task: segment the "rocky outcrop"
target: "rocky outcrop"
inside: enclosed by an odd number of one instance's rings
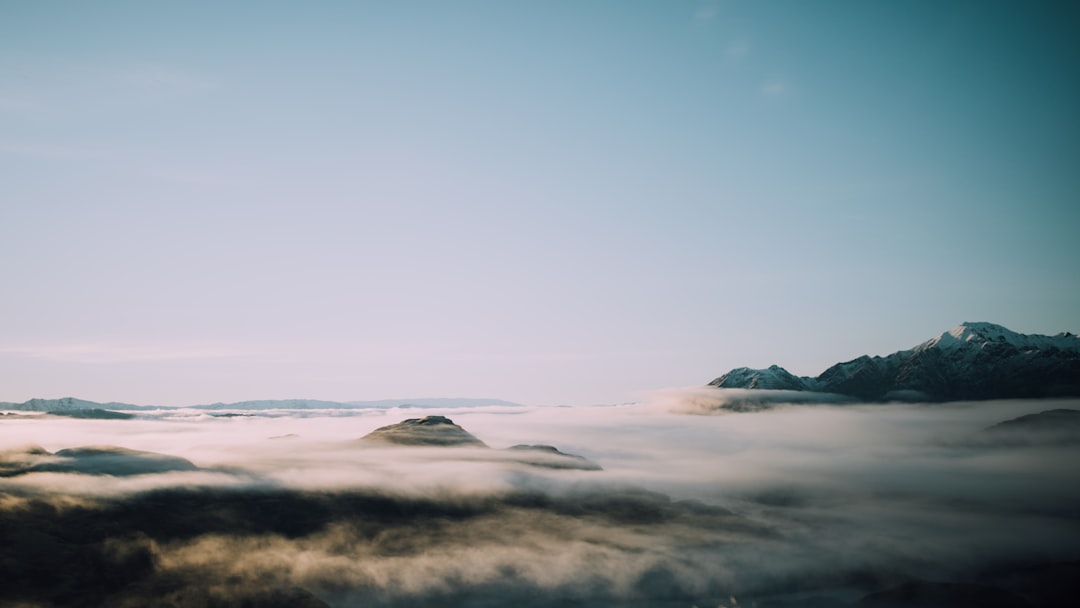
[[[398,423],[378,428],[362,438],[361,440],[409,446],[457,446],[488,447],[484,443],[448,418],[434,415],[421,418],[408,419]]]

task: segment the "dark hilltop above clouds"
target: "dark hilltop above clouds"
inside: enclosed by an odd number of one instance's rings
[[[0,451],[0,477],[12,477],[32,473],[69,473],[87,475],[102,475],[121,477],[181,471],[194,471],[198,468],[188,460],[170,455],[134,450],[116,446],[88,446],[64,449],[51,454],[39,446],[32,445],[21,448]]]
[[[378,428],[361,438],[360,443],[375,445],[392,445],[412,447],[466,447],[488,449],[486,444],[447,417],[436,415],[415,418]],[[491,450],[496,459],[552,469],[601,470],[600,466],[581,456],[565,453],[550,445],[516,445],[504,450]]]
[[[799,377],[776,365],[763,369],[737,368],[713,380],[708,385],[719,388],[757,389],[821,392],[871,401],[939,401],[1080,396],[1080,337],[1067,332],[1052,336],[1016,333],[996,324],[969,321],[912,348],[883,356],[864,356],[832,366],[816,377]]]
[[[421,418],[408,419],[401,422],[381,427],[364,436],[363,440],[410,446],[461,446],[488,447],[484,443],[448,418],[441,416],[429,416]]]

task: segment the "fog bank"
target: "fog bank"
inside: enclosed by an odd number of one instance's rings
[[[23,562],[24,576],[6,599],[63,605],[67,594],[83,593],[115,605],[136,604],[191,588],[189,600],[253,598],[270,586],[286,601],[360,607],[446,601],[458,605],[553,605],[572,600],[583,605],[716,605],[736,596],[765,605],[789,594],[824,594],[841,603],[913,579],[1004,584],[1003,572],[1080,559],[1080,483],[1075,468],[1080,448],[1075,442],[1003,441],[984,430],[996,423],[1049,409],[1080,409],[1080,400],[885,405],[772,403],[762,411],[706,416],[681,414],[701,397],[670,390],[643,404],[592,408],[477,408],[423,411],[449,417],[491,447],[386,447],[357,440],[377,428],[418,414],[400,409],[356,414],[273,411],[260,416],[220,418],[175,411],[149,412],[130,420],[86,420],[9,417],[0,418],[0,446],[9,468],[0,480],[7,558]],[[187,459],[196,470],[119,476],[42,470],[39,463],[63,461],[56,451],[83,445],[114,445]],[[599,463],[601,471],[555,470],[515,460],[509,446],[545,444]],[[113,587],[74,576],[70,589],[43,587],[33,581],[55,560],[115,570]],[[26,451],[31,443],[53,454]]]

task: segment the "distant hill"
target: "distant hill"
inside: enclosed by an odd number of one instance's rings
[[[124,403],[111,402],[107,403],[101,403],[68,397],[57,399],[46,399],[34,398],[22,403],[0,402],[0,409],[27,411],[52,412],[72,412],[86,410],[142,410],[159,409],[155,406],[142,406]]]
[[[108,410],[86,408],[88,409],[60,410],[54,410],[47,413],[46,416],[55,416],[82,419],[91,419],[114,420],[132,419],[136,416],[133,414]]]
[[[212,411],[219,410],[258,410],[281,409],[296,409],[300,410],[313,409],[339,409],[356,407],[347,403],[331,401],[300,399],[285,399],[283,400],[253,400],[230,403],[216,403],[190,406],[190,409],[208,410]]]
[[[504,400],[487,398],[419,398],[409,399],[340,402],[308,399],[254,400],[230,403],[216,403],[185,406],[189,409],[212,411],[225,410],[245,410],[252,411],[278,409],[350,409],[406,407],[425,408],[447,408],[501,406],[519,406],[520,404]],[[56,412],[72,412],[86,410],[139,411],[166,409],[174,409],[166,406],[140,405],[114,402],[100,403],[69,397],[57,399],[31,399],[22,403],[0,402],[0,409],[24,411]]]
[[[381,400],[371,401],[351,401],[346,403],[353,406],[360,407],[387,408],[392,407],[439,408],[473,407],[478,406],[507,406],[516,407],[522,405],[517,403],[499,399],[485,398],[416,398],[412,399]]]
[[[980,439],[992,445],[1004,446],[1027,445],[1080,445],[1080,410],[1068,409],[1055,409],[1027,415],[998,423],[983,430]]]
[[[1080,410],[1066,409],[1055,409],[1033,414],[1025,415],[996,424],[985,430],[992,432],[1009,432],[1018,431],[1027,432],[1031,431],[1038,432],[1058,432],[1067,431],[1080,433]]]
[[[720,388],[762,389],[824,392],[849,396],[868,401],[915,400],[941,401],[1080,396],[1080,337],[1070,333],[1063,333],[1053,336],[1020,334],[991,323],[979,322],[962,324],[912,348],[883,356],[862,356],[851,361],[835,364],[817,377],[799,377],[776,365],[763,369],[737,368],[713,380],[709,385]]]

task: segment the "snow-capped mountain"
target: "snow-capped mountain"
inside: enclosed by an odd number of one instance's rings
[[[776,365],[773,365],[766,369],[755,369],[744,367],[734,369],[709,384],[724,388],[742,388],[780,390],[811,390],[807,384],[808,378],[795,376],[783,368]]]
[[[835,364],[817,377],[798,377],[775,365],[763,370],[737,368],[712,381],[708,385],[723,388],[778,389],[834,393],[869,400],[948,400],[1075,396],[1080,395],[1080,337],[1070,333],[1063,333],[1053,336],[1021,334],[992,323],[972,322],[962,324],[912,348],[884,356],[862,356],[851,361]]]
[[[913,350],[924,350],[934,348],[949,351],[953,351],[968,346],[983,348],[991,344],[1006,344],[1022,351],[1045,349],[1076,350],[1080,349],[1080,337],[1067,332],[1053,336],[1021,334],[1007,329],[999,325],[983,322],[971,322],[959,325],[935,338],[916,346]]]

